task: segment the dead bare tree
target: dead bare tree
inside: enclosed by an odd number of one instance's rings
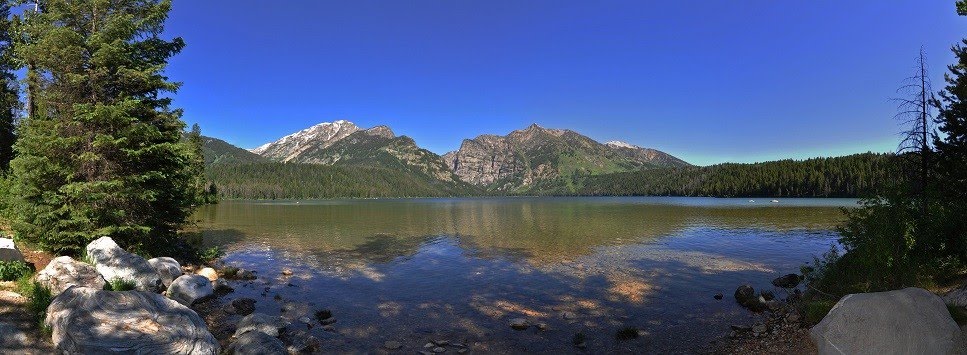
[[[933,150],[932,139],[934,132],[932,111],[934,99],[924,51],[922,47],[916,61],[917,65],[916,74],[905,79],[903,85],[896,91],[901,97],[892,99],[898,103],[898,112],[895,117],[903,128],[900,134],[902,139],[897,149],[897,155],[905,162],[902,167],[907,175],[915,196],[925,199],[925,191],[929,183],[931,158]]]

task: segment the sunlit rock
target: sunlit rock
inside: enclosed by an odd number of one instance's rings
[[[163,284],[167,287],[177,278],[183,274],[181,266],[179,262],[173,258],[169,257],[160,257],[149,259],[148,262],[160,276]]]
[[[45,324],[52,329],[52,342],[60,352],[74,354],[126,353],[142,354],[219,354],[219,344],[208,330],[204,321],[192,310],[174,301],[154,293],[135,291],[116,292],[75,286],[66,290],[54,299],[48,308]]]
[[[157,293],[162,291],[164,287],[160,276],[144,258],[126,251],[120,247],[109,237],[102,237],[88,244],[86,251],[98,272],[109,282],[116,279],[134,282],[137,290]]]
[[[167,293],[168,297],[184,305],[189,306],[201,301],[205,300],[214,296],[214,291],[212,283],[208,279],[203,276],[197,275],[183,275],[174,280],[169,287]]]
[[[72,286],[89,287],[95,289],[103,289],[107,282],[95,268],[89,264],[75,260],[68,256],[61,256],[54,259],[42,270],[37,274],[36,281],[50,290],[53,296],[55,296]]]

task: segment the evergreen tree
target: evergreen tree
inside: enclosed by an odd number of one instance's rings
[[[186,141],[190,148],[192,154],[189,166],[190,172],[192,179],[191,185],[194,191],[194,203],[199,205],[213,202],[206,186],[205,168],[205,164],[203,148],[203,140],[200,127],[196,122],[186,136]]]
[[[180,111],[170,108],[171,99],[165,95],[175,92],[179,84],[168,81],[163,72],[169,59],[184,47],[180,38],[168,41],[160,37],[171,4],[169,0],[45,0],[16,20],[14,48],[19,59],[28,66],[30,110],[20,129],[20,138],[15,145],[17,156],[12,162],[15,229],[20,236],[50,250],[61,252],[77,252],[89,241],[100,236],[111,236],[123,245],[138,249],[157,250],[167,246],[191,211],[194,194],[191,172],[192,150],[183,140],[184,123],[180,119]]]
[[[18,94],[18,88],[14,72],[15,66],[12,53],[10,32],[12,23],[10,19],[10,4],[0,2],[0,170],[7,170],[10,162],[13,158],[13,146],[15,138],[16,119],[20,105]]]

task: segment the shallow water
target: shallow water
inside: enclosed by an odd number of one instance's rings
[[[387,340],[399,340],[408,352],[420,350],[427,341],[437,339],[465,342],[478,352],[576,352],[570,341],[577,331],[587,335],[589,352],[694,352],[727,333],[730,324],[751,322],[754,316],[736,305],[730,294],[743,282],[771,290],[771,278],[794,271],[836,242],[835,225],[843,219],[840,207],[855,206],[855,199],[761,199],[629,198],[507,198],[224,202],[204,207],[195,215],[207,244],[226,247],[226,263],[258,271],[262,278],[238,287],[229,297],[255,297],[259,311],[281,315],[295,322],[321,308],[330,309],[338,320],[332,333],[317,327],[306,330],[323,340],[323,350],[342,352],[374,351]],[[506,323],[518,317],[547,324],[547,329],[512,330]],[[617,341],[614,332],[628,325],[642,329],[647,335],[635,340]],[[292,268],[294,276],[281,276],[282,268]],[[717,292],[727,295],[722,301],[712,299]]]

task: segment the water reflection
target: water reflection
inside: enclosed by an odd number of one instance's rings
[[[474,344],[475,351],[571,353],[570,337],[577,332],[589,334],[589,346],[596,352],[689,352],[728,330],[728,325],[753,317],[728,299],[718,302],[710,296],[720,292],[728,294],[741,282],[767,288],[774,275],[791,271],[836,240],[831,229],[842,217],[838,207],[853,201],[783,201],[782,205],[747,205],[745,200],[621,199],[494,199],[302,202],[298,203],[252,203],[230,202],[204,208],[198,216],[207,242],[229,247],[227,262],[261,271],[263,279],[239,289],[232,297],[256,297],[260,311],[299,320],[317,306],[331,309],[340,319],[335,333],[312,329],[313,334],[324,339],[325,351],[354,352],[375,350],[386,340],[402,341],[408,350],[419,350],[427,340],[444,338]],[[513,331],[505,323],[514,316],[548,324],[548,330]],[[623,326],[637,326],[649,334],[641,341],[619,342],[612,335]],[[279,275],[283,266],[297,271],[291,278]],[[288,303],[309,304],[298,311],[285,309]]]

